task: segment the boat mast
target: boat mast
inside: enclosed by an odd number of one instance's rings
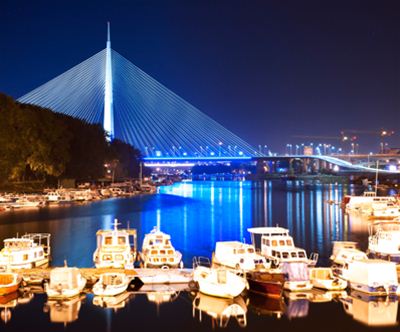
[[[377,196],[378,182],[378,174],[379,160],[377,160],[376,167],[375,183],[375,196]]]

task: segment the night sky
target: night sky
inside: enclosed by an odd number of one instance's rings
[[[400,146],[400,1],[394,1],[193,1],[136,1],[130,0],[94,1],[42,1],[0,0],[0,91],[17,98],[49,80],[104,48],[106,40],[106,21],[111,21],[112,47],[125,57],[169,88],[254,146],[266,144],[276,151],[283,151],[286,143],[314,142],[340,144],[339,140],[329,139],[295,138],[299,135],[338,137],[343,129],[362,131],[358,139],[361,151],[378,150],[380,139],[377,133],[383,128],[396,131],[391,140],[392,146]]]

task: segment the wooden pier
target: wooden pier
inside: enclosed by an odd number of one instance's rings
[[[123,273],[133,280],[136,279],[145,284],[161,284],[188,283],[192,278],[192,269],[150,269],[146,268],[130,269],[102,268],[79,268],[80,271],[83,277],[87,280],[88,284],[93,284],[98,280],[100,275],[104,273]],[[56,267],[36,268],[13,270],[22,276],[24,281],[28,284],[40,284],[50,279],[50,271]]]

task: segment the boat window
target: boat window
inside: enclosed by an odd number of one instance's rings
[[[160,250],[160,254],[163,255],[167,254],[166,253],[166,251],[164,250]]]
[[[297,258],[297,256],[296,252],[291,252],[291,257],[293,258]]]
[[[279,240],[279,244],[280,246],[284,246],[285,245],[285,241],[283,240]]]
[[[254,253],[254,249],[252,248],[248,248],[247,252],[248,250],[248,253]]]
[[[293,246],[293,244],[292,240],[289,239],[287,240],[286,241],[287,246]]]
[[[298,255],[300,258],[304,258],[305,257],[305,253],[301,251],[299,253],[298,251]]]
[[[272,240],[272,246],[275,247],[277,246],[277,241],[276,240]]]
[[[108,255],[103,255],[103,260],[106,261],[110,261],[112,259],[111,255],[107,254]]]
[[[266,240],[266,243],[269,247],[270,245],[270,240]]]
[[[151,255],[157,255],[158,253],[158,251],[156,250],[151,250]]]
[[[116,255],[115,256],[115,260],[122,261],[123,259],[123,255],[119,254],[118,254]]]
[[[106,237],[105,237],[104,241],[105,245],[112,245],[112,237],[108,236]]]
[[[173,258],[169,258],[169,261],[172,262],[173,262]]]
[[[165,242],[168,246],[170,244],[170,240],[167,239]]]
[[[280,252],[276,252],[276,257],[281,258],[281,256]]]
[[[28,260],[28,254],[24,254],[23,257],[24,262],[26,260]]]
[[[283,258],[289,258],[289,253],[285,252],[283,252],[282,255]]]
[[[243,249],[239,249],[237,250],[238,254],[244,254],[245,252],[245,250]]]
[[[126,238],[122,236],[119,236],[118,239],[118,243],[119,245],[123,245],[126,244]]]
[[[173,253],[173,250],[168,250],[168,254],[171,255],[173,255],[174,251]]]
[[[161,259],[162,262],[166,262],[168,260],[164,257],[162,258]]]

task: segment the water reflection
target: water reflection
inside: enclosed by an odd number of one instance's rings
[[[357,292],[352,292],[348,298],[342,300],[344,310],[348,315],[352,316],[354,320],[366,325],[376,327],[393,326],[398,325],[397,318],[398,306],[398,302],[397,298],[379,297],[372,298],[365,294]]]
[[[236,320],[237,324],[241,327],[245,327],[247,324],[247,307],[244,299],[240,296],[233,299],[220,298],[206,295],[198,292],[193,301],[193,317],[196,318],[202,323],[204,314],[211,317],[211,324],[213,328],[216,326],[223,328],[227,327],[231,318]]]
[[[82,297],[76,297],[76,298],[68,300],[61,301],[49,300],[45,303],[43,310],[45,313],[49,313],[49,318],[52,323],[62,323],[66,325],[73,322],[77,320],[79,316],[79,312],[81,308]]]

